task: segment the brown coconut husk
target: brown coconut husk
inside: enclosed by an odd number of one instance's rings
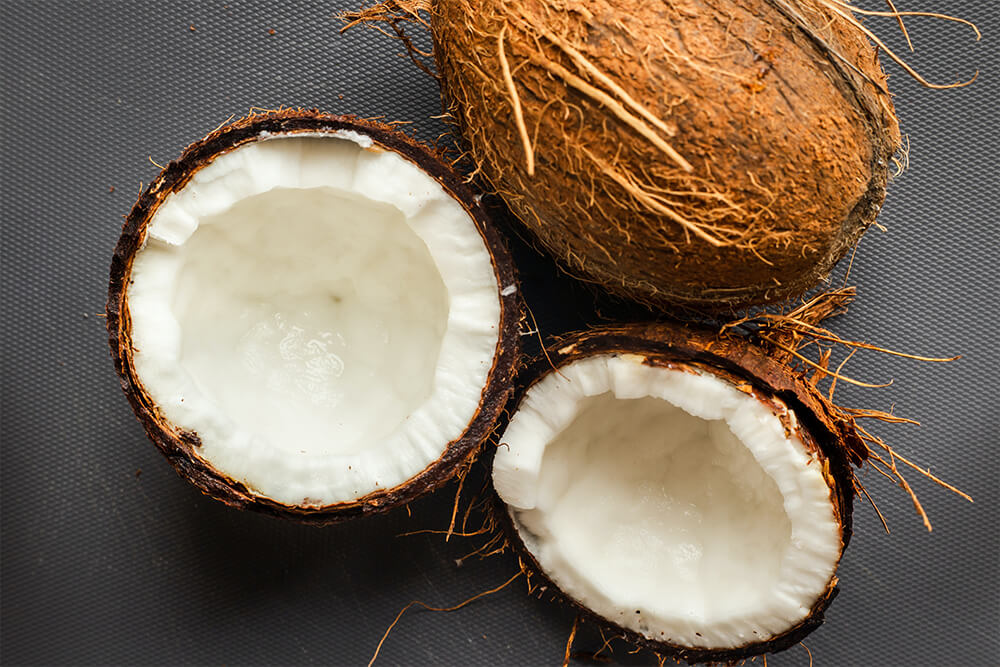
[[[180,474],[207,495],[231,506],[317,525],[385,511],[407,503],[467,471],[481,444],[487,439],[513,391],[513,377],[519,342],[518,325],[521,315],[517,290],[503,289],[518,283],[507,247],[488,218],[475,192],[449,167],[441,153],[432,151],[393,126],[373,120],[333,115],[305,109],[253,110],[245,118],[229,119],[204,138],[188,146],[177,160],[170,162],[152,183],[142,191],[125,221],[111,264],[106,313],[110,350],[124,392],[151,440]],[[259,495],[243,483],[224,474],[199,455],[201,440],[197,433],[177,428],[165,418],[145,389],[134,367],[130,316],[126,299],[133,261],[145,242],[150,219],[167,196],[183,188],[196,172],[220,154],[259,139],[263,133],[280,134],[339,131],[348,130],[370,137],[378,149],[393,151],[422,168],[461,204],[475,224],[492,258],[501,308],[498,345],[477,412],[461,436],[445,446],[442,456],[405,483],[392,488],[381,489],[351,502],[318,506],[304,499],[302,505],[287,505]]]
[[[573,274],[627,298],[651,304],[685,305],[708,310],[775,302],[796,296],[819,283],[876,219],[901,137],[875,44],[927,86],[944,87],[925,81],[858,19],[869,14],[903,17],[943,15],[918,12],[867,12],[838,0],[677,0],[653,7],[624,0],[452,0],[391,0],[343,17],[349,22],[389,26],[421,68],[430,71],[429,54],[416,49],[404,30],[405,23],[423,24],[434,32],[434,57],[446,107],[459,127],[475,172],[486,178],[535,237]]]

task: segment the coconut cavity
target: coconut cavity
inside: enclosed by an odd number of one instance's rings
[[[654,641],[682,647],[726,650],[768,640],[795,627],[810,615],[817,600],[827,592],[841,554],[841,531],[820,461],[795,434],[788,435],[777,411],[794,425],[795,414],[769,405],[706,371],[648,366],[640,356],[601,355],[570,362],[530,388],[503,436],[494,461],[493,479],[498,495],[508,505],[515,529],[542,571],[570,598],[612,623]]]
[[[370,493],[402,484],[442,456],[450,443],[461,436],[477,412],[498,345],[500,302],[490,253],[470,215],[436,180],[400,155],[375,147],[365,135],[343,132],[267,136],[224,153],[199,170],[181,190],[167,197],[151,218],[145,245],[136,255],[127,294],[135,369],[146,392],[178,432],[197,435],[196,455],[257,494],[290,505],[321,506],[351,501]]]

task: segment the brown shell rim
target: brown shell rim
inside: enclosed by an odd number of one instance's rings
[[[180,475],[198,487],[203,493],[228,505],[309,523],[324,524],[383,511],[405,504],[443,484],[463,470],[474,457],[483,441],[490,435],[498,418],[513,392],[513,379],[518,342],[519,294],[506,288],[518,285],[511,256],[503,240],[490,221],[474,192],[441,156],[390,125],[366,119],[322,113],[316,110],[288,109],[250,115],[220,127],[186,148],[178,159],[170,163],[140,195],[127,216],[111,262],[106,313],[110,349],[120,383],[136,415],[149,436]],[[161,414],[139,380],[133,364],[130,317],[126,297],[132,264],[146,237],[148,223],[166,196],[183,188],[193,175],[215,157],[261,137],[262,133],[277,134],[331,132],[347,130],[369,137],[378,148],[398,153],[432,177],[461,204],[475,224],[491,256],[501,308],[497,347],[477,411],[462,435],[445,447],[443,455],[401,485],[376,491],[350,502],[321,506],[289,505],[255,494],[249,487],[217,470],[195,453],[201,442],[196,433],[175,429]]]
[[[852,427],[832,411],[826,399],[795,371],[771,359],[761,350],[743,339],[717,336],[714,332],[677,325],[652,324],[605,327],[569,335],[550,347],[547,355],[534,360],[523,373],[525,383],[515,399],[519,403],[532,386],[554,370],[585,357],[602,354],[634,354],[643,356],[647,364],[709,371],[752,392],[756,397],[772,407],[787,429],[793,426],[781,414],[775,399],[792,411],[797,418],[796,431],[808,449],[817,452],[830,469],[824,475],[832,491],[831,497],[842,531],[840,560],[852,534],[853,490],[848,450],[863,444]],[[506,505],[494,491],[492,495],[492,513],[530,581],[535,578],[545,583],[530,586],[573,610],[579,617],[633,644],[662,655],[687,662],[730,663],[765,653],[779,652],[797,644],[822,623],[825,611],[838,592],[836,574],[832,576],[825,592],[817,599],[808,615],[795,626],[777,636],[727,649],[694,648],[652,640],[597,614],[561,590],[546,574],[523,542]]]

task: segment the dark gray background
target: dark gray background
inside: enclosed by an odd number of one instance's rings
[[[183,148],[230,116],[257,106],[299,105],[414,122],[416,134],[428,140],[442,132],[435,84],[401,57],[399,46],[368,30],[339,35],[333,12],[353,2],[4,2],[1,9],[3,129],[0,133],[0,217],[2,221],[2,642],[3,663],[199,664],[366,663],[395,612],[412,599],[448,606],[505,581],[516,569],[510,555],[454,562],[477,545],[474,540],[426,535],[396,537],[409,529],[446,527],[454,488],[388,516],[318,530],[237,512],[205,498],[178,477],[145,437],[119,389],[107,351],[103,318],[107,268],[121,222],[144,182]],[[869,506],[857,503],[855,539],[841,566],[842,592],[823,627],[805,641],[819,665],[998,664],[998,470],[997,217],[998,2],[896,0],[905,9],[945,9],[978,22],[986,39],[976,45],[968,29],[921,19],[908,21],[918,51],[908,59],[934,80],[949,81],[981,69],[980,81],[968,89],[939,92],[922,89],[892,64],[888,65],[904,130],[911,138],[911,168],[893,183],[881,221],[889,233],[870,232],[859,249],[851,278],[861,287],[859,302],[833,325],[839,333],[917,353],[965,355],[960,362],[937,366],[868,354],[851,361],[853,376],[896,383],[884,390],[837,389],[848,405],[889,408],[924,421],[922,426],[877,428],[900,449],[975,496],[972,505],[910,474],[936,528],[928,535],[904,494],[873,473],[864,478],[891,525],[887,537]],[[559,664],[573,617],[554,605],[529,598],[521,582],[450,615],[411,610],[386,642],[380,664]],[[593,319],[593,296],[558,274],[549,261],[516,239],[512,241],[532,307],[547,334]],[[892,47],[904,48],[894,20],[871,21]],[[807,665],[806,651],[797,647],[768,661],[773,665]],[[581,633],[576,648],[595,650],[599,643],[590,631]],[[649,663],[649,655],[629,657],[622,646],[618,661]]]

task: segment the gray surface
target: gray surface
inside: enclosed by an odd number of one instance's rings
[[[2,580],[0,657],[7,663],[216,664],[365,663],[395,613],[412,598],[447,606],[504,581],[516,569],[509,555],[455,565],[471,541],[428,535],[395,537],[408,529],[447,525],[451,493],[415,504],[410,521],[404,512],[327,529],[310,529],[228,509],[204,498],[177,476],[145,437],[118,387],[106,349],[103,310],[107,267],[124,212],[157,171],[147,156],[162,163],[231,114],[285,103],[411,121],[422,138],[441,133],[435,85],[398,56],[398,46],[365,30],[337,36],[336,3],[214,2],[4,3],[0,207],[2,222]],[[896,2],[916,10],[940,6],[980,23],[987,40],[976,46],[962,28],[910,19],[918,51],[910,61],[939,81],[981,68],[980,82],[962,91],[928,92],[890,65],[903,127],[912,139],[911,169],[894,183],[882,219],[890,233],[871,233],[862,244],[851,276],[861,287],[861,301],[836,324],[837,331],[913,352],[966,355],[959,363],[934,366],[867,354],[851,362],[854,376],[897,381],[889,390],[841,392],[848,404],[888,408],[924,421],[924,426],[878,428],[904,451],[975,496],[973,506],[912,476],[936,528],[927,535],[903,494],[874,474],[865,479],[894,531],[886,537],[870,508],[858,503],[856,536],[840,571],[843,589],[824,626],[805,642],[820,665],[998,664],[998,403],[996,391],[998,253],[996,169],[998,3],[976,0],[946,3]],[[550,604],[530,599],[519,584],[450,615],[411,611],[384,646],[381,664],[559,664],[572,617]],[[587,292],[558,277],[547,260],[514,243],[531,302],[547,332],[578,324],[592,310]],[[769,660],[770,665],[806,665],[806,651],[797,648]],[[874,23],[894,48],[903,46],[893,21]],[[594,634],[583,632],[576,648],[596,649]],[[622,662],[650,661],[620,652]]]

